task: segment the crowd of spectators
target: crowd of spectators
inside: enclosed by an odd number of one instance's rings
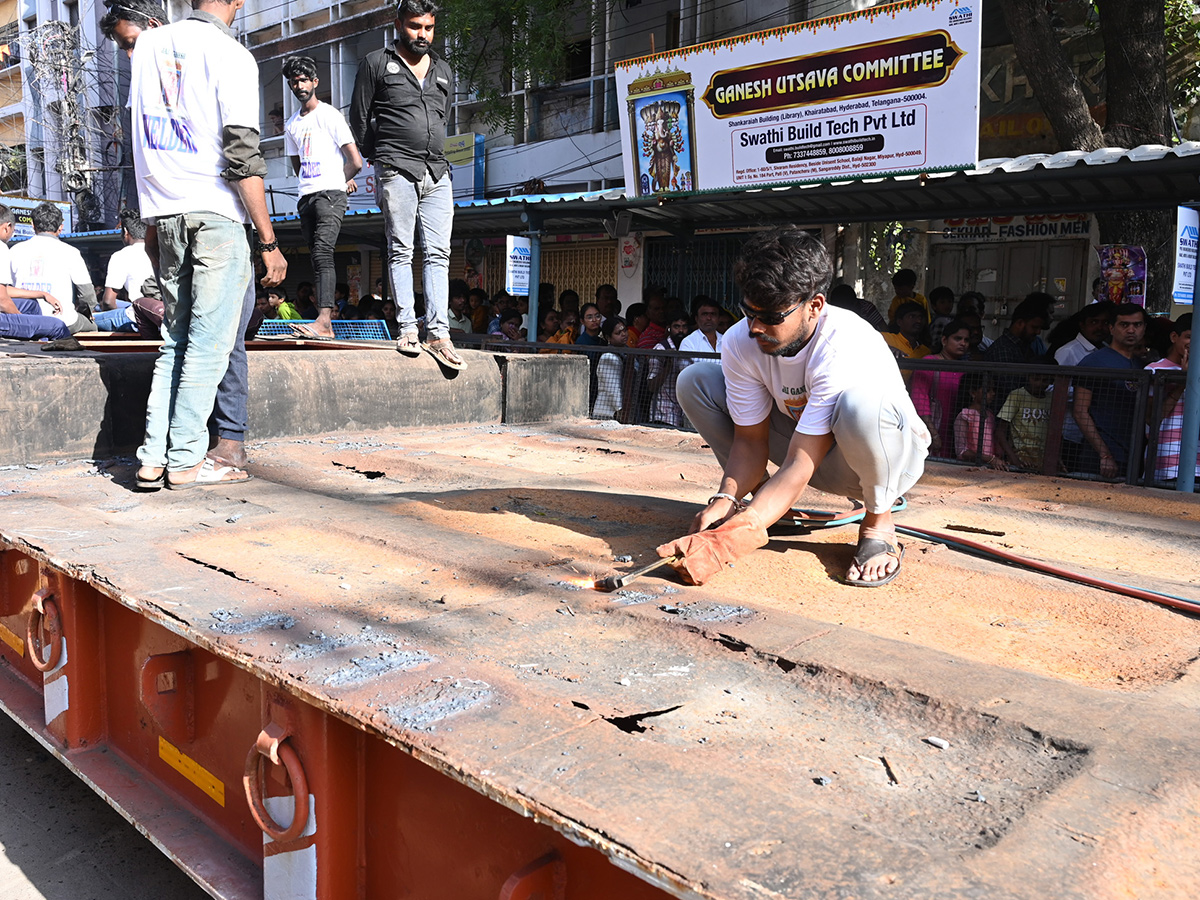
[[[886,324],[875,305],[858,297],[848,284],[831,289],[830,303],[856,312],[879,330],[898,361],[921,360],[939,364],[917,368],[903,365],[914,404],[932,433],[931,456],[1008,469],[1077,473],[1111,480],[1131,476],[1159,484],[1174,481],[1179,471],[1184,386],[1182,378],[1124,379],[1112,370],[1148,370],[1152,372],[1187,372],[1191,313],[1174,320],[1150,317],[1141,305],[1094,301],[1059,323],[1042,339],[1052,321],[1054,298],[1042,292],[1031,292],[1015,306],[994,342],[983,339],[983,296],[967,291],[956,301],[952,289],[938,285],[927,299],[915,291],[915,273],[902,269],[892,278],[895,290]],[[1074,377],[1064,382],[1068,396],[1056,421],[1053,409],[1054,369],[1057,365],[1099,370],[1094,377]],[[1046,453],[1052,433],[1060,455],[1047,463]],[[1144,462],[1135,452],[1143,445],[1153,448],[1152,458]]]
[[[937,285],[926,297],[916,291],[917,274],[902,268],[893,277],[894,296],[886,308],[858,296],[850,284],[833,286],[828,303],[856,312],[880,333],[898,361],[917,360],[936,365],[902,366],[916,408],[932,432],[931,456],[1006,469],[1083,473],[1107,479],[1125,478],[1136,447],[1149,443],[1154,458],[1133,467],[1149,481],[1166,484],[1178,476],[1183,406],[1183,379],[1158,377],[1159,395],[1139,404],[1138,392],[1147,381],[1115,378],[1110,370],[1146,368],[1155,373],[1187,372],[1192,317],[1153,321],[1139,305],[1092,302],[1048,331],[1055,299],[1035,291],[1016,304],[995,341],[983,337],[984,296]],[[582,304],[578,292],[540,285],[537,321],[531,330],[528,298],[471,287],[458,278],[449,283],[449,325],[452,336],[483,335],[492,351],[536,341],[540,353],[586,353],[590,361],[590,412],[596,417],[689,429],[674,392],[679,373],[691,363],[720,353],[722,336],[734,319],[723,303],[701,294],[687,303],[654,285],[625,311],[612,284],[599,285],[592,300]],[[30,331],[29,337],[53,338],[95,328],[158,337],[163,308],[145,254],[145,229],[134,211],[121,213],[123,248],[112,256],[103,284],[94,288],[78,253],[57,238],[62,218],[51,203],[34,210],[35,238],[14,248],[2,269],[8,295],[0,298],[5,323]],[[283,287],[261,288],[246,337],[252,338],[264,319],[307,321],[318,317],[312,282],[302,281],[291,296]],[[382,278],[356,301],[348,283],[336,283],[334,320],[382,320],[393,337],[399,332],[395,308]],[[1107,370],[1067,381],[1068,399],[1056,422],[1052,410],[1054,365]],[[1045,451],[1052,429],[1061,452],[1051,467],[1046,464]]]

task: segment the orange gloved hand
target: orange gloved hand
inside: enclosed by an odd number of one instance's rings
[[[679,560],[671,564],[688,584],[701,585],[723,570],[727,564],[766,544],[769,539],[764,525],[754,509],[748,508],[713,529],[688,535],[658,546],[655,550],[660,557],[678,556]]]

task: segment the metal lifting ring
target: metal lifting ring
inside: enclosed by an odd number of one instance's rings
[[[60,661],[63,644],[61,616],[48,588],[33,593],[34,608],[27,622],[26,635],[26,642],[32,664],[39,671],[44,673],[53,670]],[[41,641],[43,626],[49,634],[50,659],[46,662],[42,658],[42,650],[47,645]]]
[[[309,820],[309,792],[305,773],[298,756],[286,739],[279,740],[272,748],[280,763],[286,770],[293,789],[294,806],[291,824],[285,829],[278,825],[264,806],[262,794],[263,762],[270,759],[271,754],[267,749],[259,747],[263,740],[262,735],[252,748],[247,757],[243,782],[246,798],[255,822],[266,835],[276,842],[293,841],[301,836]]]

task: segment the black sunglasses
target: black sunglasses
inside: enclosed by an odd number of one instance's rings
[[[747,320],[756,320],[765,326],[775,326],[783,323],[789,315],[804,305],[804,300],[788,309],[780,312],[755,310],[749,307],[743,302],[739,304],[741,311]]]

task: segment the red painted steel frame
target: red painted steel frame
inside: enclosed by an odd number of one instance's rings
[[[0,705],[215,896],[231,898],[416,898],[468,900],[594,900],[660,898],[664,893],[617,867],[595,849],[575,845],[549,827],[523,817],[425,765],[393,745],[308,704],[87,586],[49,569],[16,550],[0,551]],[[242,789],[248,756],[257,741],[260,751],[300,762],[312,795],[313,818],[297,839],[266,844]],[[44,676],[33,664],[25,637],[38,592],[53,598],[62,620],[63,661]],[[264,758],[260,767],[265,796],[289,798],[275,817],[282,829],[291,824],[292,788],[281,767]],[[293,879],[285,895],[271,875],[285,869]],[[304,881],[310,859],[315,877]],[[60,710],[48,724],[44,715]]]

